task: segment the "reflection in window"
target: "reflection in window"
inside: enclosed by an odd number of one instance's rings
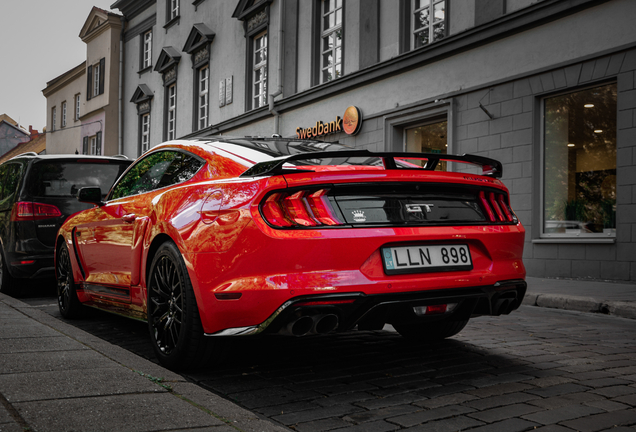
[[[412,0],[413,8],[412,22],[411,26],[413,37],[413,48],[418,48],[439,40],[445,36],[445,8],[446,10],[445,0]]]
[[[545,99],[544,104],[545,115],[544,158],[544,233],[580,234],[585,233],[602,233],[615,236],[616,222],[616,137],[617,95],[616,83],[572,93]]]
[[[342,0],[322,0],[322,7],[321,34],[321,83],[327,82],[342,76],[342,19],[343,7]]]
[[[447,154],[447,120],[406,130],[406,152]],[[446,171],[447,166],[447,161],[440,161],[439,165],[435,169],[439,171]],[[422,166],[427,162],[420,160],[409,160],[410,163],[414,163],[418,165]]]
[[[188,180],[193,177],[203,164],[203,162],[197,158],[180,152],[170,151],[159,151],[151,154],[135,164],[117,184],[114,188],[110,199],[114,199],[148,192]]]

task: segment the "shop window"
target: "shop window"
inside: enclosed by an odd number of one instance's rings
[[[343,36],[343,0],[322,0],[321,11],[320,67],[320,82],[323,83],[341,77],[343,73],[342,62]]]
[[[617,89],[615,83],[548,98],[543,100],[544,117],[543,168],[543,233],[545,237],[562,236],[615,236],[616,226],[616,141]]]
[[[448,147],[447,120],[432,123],[412,128],[405,129],[405,150],[408,152],[442,154],[447,154]],[[435,169],[439,171],[447,171],[447,161],[441,161]],[[420,165],[424,165],[427,161],[417,160],[412,160],[408,162]]]
[[[411,0],[411,9],[412,13],[410,17],[411,24],[412,44],[412,48],[416,49],[442,39],[446,34],[446,0]]]

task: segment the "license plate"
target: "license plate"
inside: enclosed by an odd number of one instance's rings
[[[447,271],[470,270],[473,268],[469,245],[461,244],[459,245],[438,245],[390,247],[385,247],[381,249],[385,274],[416,273],[420,272]]]

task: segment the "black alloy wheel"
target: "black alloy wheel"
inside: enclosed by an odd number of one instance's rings
[[[152,262],[148,284],[148,323],[152,345],[161,364],[166,367],[173,370],[182,370],[194,368],[210,362],[213,354],[213,342],[204,336],[203,330],[195,297],[185,264],[178,249],[174,243],[166,242],[160,246]]]
[[[74,281],[72,266],[67,245],[63,243],[57,248],[56,263],[56,274],[57,288],[58,306],[61,314],[64,318],[71,319],[83,316],[85,309],[78,298],[76,290],[76,285]]]

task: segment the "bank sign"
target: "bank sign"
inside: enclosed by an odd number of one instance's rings
[[[349,135],[356,135],[360,130],[362,123],[362,117],[359,109],[354,106],[350,106],[345,111],[343,117],[337,116],[335,121],[327,122],[317,121],[313,127],[306,128],[298,127],[296,129],[296,134],[299,139],[309,139],[343,131]]]

